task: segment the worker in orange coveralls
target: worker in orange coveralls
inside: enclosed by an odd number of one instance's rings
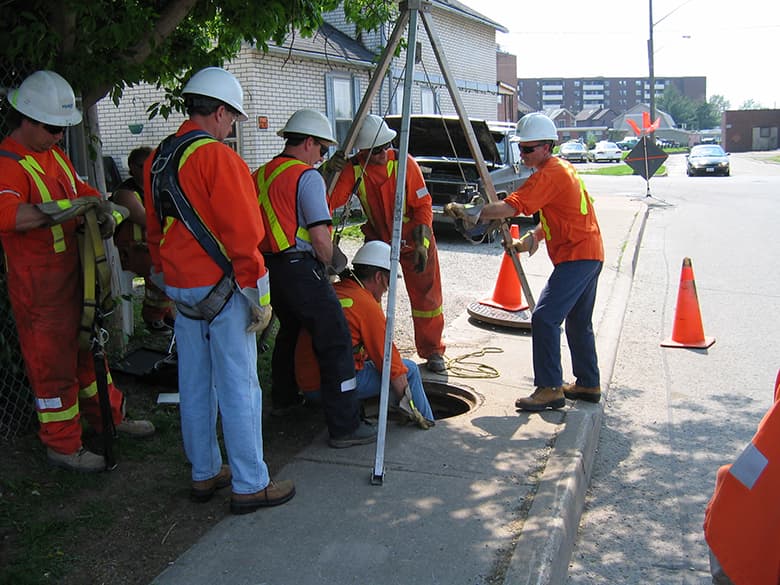
[[[440,271],[436,244],[432,228],[432,201],[419,166],[409,155],[407,161],[405,202],[401,237],[400,262],[411,306],[417,352],[420,357],[427,360],[426,367],[433,372],[441,373],[447,369],[444,358],[445,348],[442,339],[444,324]],[[390,243],[392,238],[398,159],[398,152],[390,146],[396,134],[380,116],[368,115],[357,136],[355,146],[358,152],[340,175],[331,195],[331,210],[347,204],[357,182],[357,193],[368,221],[362,227],[366,241],[379,240]]]
[[[715,490],[705,512],[704,533],[710,549],[711,571],[715,585],[777,585],[780,581],[780,467],[780,370],[775,381],[774,404],[765,415],[751,441],[734,463],[720,468],[717,473]]]
[[[76,231],[82,215],[89,209],[96,209],[103,237],[111,237],[116,220],[111,218],[117,208],[102,198],[100,193],[80,179],[67,155],[57,146],[67,127],[80,124],[82,117],[76,107],[74,93],[68,82],[55,72],[42,70],[32,74],[7,95],[12,109],[8,117],[11,133],[0,144],[0,236],[6,257],[8,290],[28,379],[33,390],[39,424],[39,437],[47,449],[47,458],[52,465],[79,472],[99,472],[106,468],[106,458],[83,448],[81,414],[97,432],[103,432],[93,357],[89,350],[79,348],[79,330],[83,304],[82,273]],[[142,437],[153,434],[155,427],[148,421],[124,419],[123,395],[113,384],[108,374],[108,391],[115,430],[124,435]]]

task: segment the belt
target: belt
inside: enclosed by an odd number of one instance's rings
[[[263,254],[265,260],[273,259],[276,260],[286,260],[288,261],[305,259],[309,258],[314,259],[314,256],[308,252],[281,252],[276,254],[266,253]]]

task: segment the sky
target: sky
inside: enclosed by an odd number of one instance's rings
[[[707,80],[707,100],[713,95],[722,95],[734,110],[750,99],[767,108],[780,108],[780,76],[777,72],[780,53],[780,3],[776,0],[626,0],[614,2],[583,0],[553,0],[549,2],[516,0],[459,0],[464,4],[509,29],[508,34],[497,32],[497,41],[501,50],[517,55],[518,78],[555,77],[645,77],[649,75],[648,43],[650,25],[649,8],[652,2],[655,77],[705,76]]]

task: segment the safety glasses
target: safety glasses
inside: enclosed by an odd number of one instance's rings
[[[521,152],[525,154],[529,154],[533,153],[536,149],[544,145],[543,143],[539,144],[529,146],[525,146],[521,145],[520,148]]]
[[[370,150],[371,155],[376,155],[381,153],[389,149],[391,145],[391,143],[387,143],[373,148]]]
[[[53,136],[63,133],[65,131],[65,127],[51,125],[47,124],[39,123],[40,126],[44,128],[47,132]]]
[[[320,151],[320,157],[324,157],[328,152],[330,148],[330,146],[324,144],[318,140],[315,139],[315,142],[319,145]]]

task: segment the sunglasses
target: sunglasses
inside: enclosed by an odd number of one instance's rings
[[[533,153],[536,149],[544,145],[545,144],[535,144],[537,145],[527,146],[520,146],[520,148],[521,152],[525,154],[529,154]]]
[[[315,139],[315,142],[319,145],[320,151],[320,157],[324,157],[328,152],[330,148],[330,146],[329,145],[325,145],[321,142]]]
[[[65,127],[39,123],[40,126],[44,128],[47,132],[53,136],[65,132]]]
[[[370,152],[371,155],[376,155],[381,153],[387,150],[391,147],[391,143],[387,143],[382,145],[372,148]]]

